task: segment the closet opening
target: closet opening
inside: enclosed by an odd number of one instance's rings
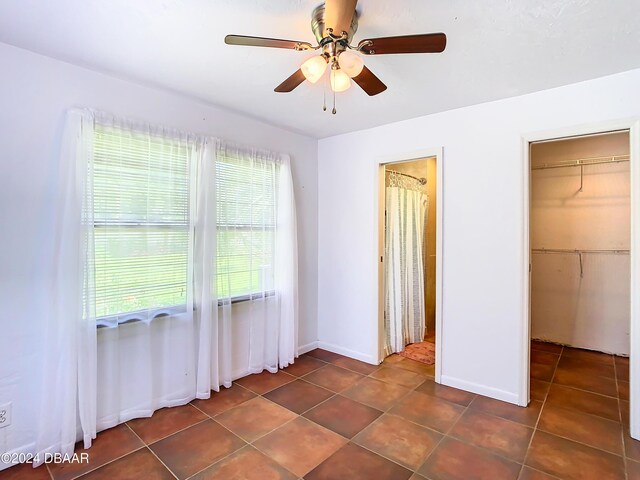
[[[430,371],[439,382],[439,357],[440,307],[441,235],[440,227],[441,211],[441,167],[438,154],[380,164],[379,205],[380,210],[379,221],[379,361],[392,356],[391,361],[412,361],[422,363],[421,371]]]
[[[551,432],[581,443],[580,428],[604,430],[614,443],[620,441],[622,431],[628,431],[630,400],[630,338],[632,310],[631,254],[632,250],[632,172],[630,130],[615,131],[529,142],[529,342],[529,400],[542,408],[541,420]]]

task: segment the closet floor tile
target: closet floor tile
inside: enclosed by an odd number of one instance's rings
[[[546,382],[532,378],[530,381],[530,394],[531,400],[544,401],[548,393],[550,386],[550,382]]]
[[[613,362],[610,364],[606,364],[601,362],[568,357],[563,354],[558,364],[558,368],[568,369],[573,371],[577,374],[581,374],[587,376],[591,375],[611,378],[615,378],[616,372]]]
[[[559,367],[556,371],[553,381],[554,383],[592,392],[613,397],[617,397],[617,389],[616,380],[612,377],[605,377],[593,375],[586,375],[570,368],[564,367]]]
[[[536,431],[527,457],[526,464],[541,471],[569,480],[621,480],[625,478],[624,458],[582,444],[540,431]]]
[[[576,410],[586,413],[599,416],[611,420],[616,421],[620,421],[620,412],[617,398],[614,398],[555,384],[552,384],[546,401],[549,405]]]
[[[550,365],[556,365],[560,358],[560,353],[555,353],[539,350],[532,349],[530,353],[531,355],[531,362],[534,363]]]
[[[536,379],[547,382],[551,382],[556,368],[556,364],[550,364],[530,363],[530,376]]]
[[[565,347],[562,353],[563,357],[573,358],[574,359],[589,362],[593,362],[602,363],[606,365],[612,366],[614,363],[614,356],[612,355],[594,351],[570,347]]]
[[[547,404],[543,409],[538,425],[538,429],[594,447],[602,449],[618,455],[623,455],[622,428],[620,422],[608,420],[603,418],[573,410],[566,409]]]
[[[533,340],[531,343],[531,350],[545,351],[548,352],[559,354],[563,351],[563,346],[561,345]]]

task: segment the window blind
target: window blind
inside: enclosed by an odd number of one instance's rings
[[[276,219],[277,163],[268,158],[264,158],[258,155],[236,155],[224,154],[218,156],[216,164],[217,251],[217,292],[219,298],[253,298],[270,294],[274,288],[274,260]]]
[[[95,245],[96,317],[120,316],[143,310],[159,310],[186,306],[190,235],[189,147],[180,141],[147,134],[137,134],[105,126],[96,126],[94,136],[94,225]]]

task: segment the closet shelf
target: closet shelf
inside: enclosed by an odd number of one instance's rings
[[[567,254],[565,253],[578,254],[582,253],[585,254],[629,254],[631,250],[627,249],[549,249],[545,248],[537,249],[533,248],[532,251],[534,253],[550,253]]]
[[[538,165],[530,167],[533,170],[539,170],[557,168],[562,168],[584,166],[589,165],[608,164],[612,163],[629,162],[630,156],[628,155],[616,155],[618,156],[595,157],[572,160]]]
[[[583,254],[603,254],[626,255],[630,253],[630,249],[545,249],[547,248],[537,249],[531,249],[531,253],[550,254],[574,254],[578,255],[579,259],[580,277],[583,278]]]

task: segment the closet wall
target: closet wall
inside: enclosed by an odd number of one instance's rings
[[[435,299],[436,253],[436,158],[428,158],[419,160],[405,162],[393,164],[389,166],[390,169],[419,178],[427,178],[427,191],[429,198],[428,219],[425,226],[425,233],[424,256],[426,261],[425,276],[425,300],[427,336],[435,335]]]
[[[582,277],[578,254],[532,253],[531,304],[531,337],[573,346],[619,354],[629,354],[630,299],[629,294],[630,271],[629,254],[582,254]],[[630,249],[630,203],[629,162],[584,166],[583,188],[580,192],[580,167],[531,170],[531,209],[530,224],[532,249]],[[575,159],[629,154],[629,135],[625,132],[620,133],[533,144],[531,154],[532,167]]]

